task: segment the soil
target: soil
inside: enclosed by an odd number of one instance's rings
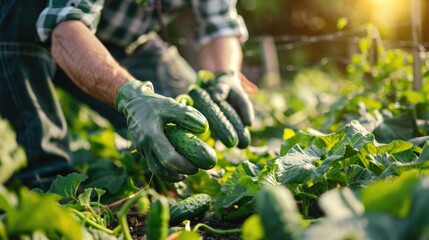
[[[128,223],[130,228],[130,232],[134,240],[146,240],[145,230],[146,222],[146,217],[138,214],[128,214]],[[191,220],[191,223],[203,223],[213,228],[225,230],[228,229],[240,228],[240,225],[238,224],[222,221],[213,218],[207,217],[194,218],[196,219]],[[240,233],[228,234],[217,234],[203,228],[198,229],[199,234],[203,237],[204,240],[225,240],[240,239]],[[184,225],[178,225],[179,227]]]
[[[133,239],[138,240],[146,240],[146,215],[143,215],[136,212],[130,211],[127,217],[131,235]],[[214,218],[210,215],[204,215],[191,220],[191,227],[198,223],[203,223],[215,229],[223,230],[234,229],[240,228],[242,223],[236,223],[224,221]],[[204,240],[233,240],[240,239],[240,233],[227,234],[223,234],[215,233],[202,227],[197,230]],[[310,202],[309,211],[309,215],[315,218],[322,217],[323,213],[315,202]],[[110,227],[113,229],[118,224],[114,221]],[[300,201],[297,201],[297,205],[301,210],[302,204]],[[183,223],[182,225],[174,226],[171,225],[170,227],[184,227]]]

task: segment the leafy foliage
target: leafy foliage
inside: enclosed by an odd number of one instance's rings
[[[133,150],[132,145],[123,138],[128,134],[119,135],[107,121],[84,105],[78,105],[65,93],[59,92],[66,114],[71,117],[67,120],[70,127],[70,145],[78,173],[58,177],[47,193],[18,186],[7,188],[4,183],[25,164],[25,154],[14,140],[16,136],[5,121],[0,120],[0,207],[0,239],[12,239],[23,237],[35,238],[132,239],[126,216],[132,211],[145,218],[153,210],[154,203],[167,198],[170,205],[197,194],[208,194],[213,201],[207,210],[199,215],[206,219],[215,219],[239,225],[239,229],[215,229],[203,223],[201,219],[193,219],[170,225],[170,236],[179,239],[200,239],[203,228],[216,234],[240,233],[242,239],[258,239],[270,236],[263,204],[270,205],[272,215],[279,213],[278,219],[299,219],[299,223],[288,229],[300,229],[300,233],[288,235],[292,239],[423,239],[428,237],[427,227],[429,220],[427,215],[429,152],[429,89],[426,84],[420,91],[413,91],[411,69],[412,55],[399,49],[387,50],[381,41],[373,41],[374,26],[368,25],[368,37],[362,38],[359,44],[360,52],[351,59],[346,79],[315,69],[303,70],[282,88],[272,92],[262,90],[253,97],[257,117],[252,130],[252,144],[245,150],[225,149],[209,136],[199,136],[217,151],[218,163],[213,169],[200,171],[180,183],[170,184],[160,181],[149,173],[143,156]],[[261,197],[268,188],[285,193],[280,204],[273,198]],[[279,211],[278,206],[289,206],[293,211]],[[158,224],[157,219],[152,217],[151,223]],[[286,223],[278,228],[289,228]],[[165,223],[161,232],[166,232]],[[425,73],[425,84],[429,75]],[[422,71],[428,72],[424,65]]]
[[[11,177],[14,172],[26,165],[26,158],[24,150],[20,147],[18,145],[16,141],[16,137],[14,132],[11,128],[7,121],[0,118],[0,140],[1,138],[0,145],[0,183],[3,183]]]

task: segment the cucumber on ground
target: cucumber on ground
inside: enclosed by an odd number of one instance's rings
[[[176,151],[182,155],[187,159],[193,163],[197,167],[207,170],[212,168],[216,165],[217,161],[217,156],[215,150],[199,138],[190,132],[176,125],[169,124],[164,127],[164,131],[171,144],[175,147]]]
[[[241,149],[246,149],[249,145],[251,140],[251,136],[249,131],[247,127],[243,124],[238,114],[232,106],[226,101],[222,101],[217,103],[223,113],[228,120],[230,121],[234,128],[237,134],[238,139],[238,143],[237,147]]]
[[[234,147],[238,144],[238,137],[236,132],[233,126],[229,120],[225,116],[217,104],[213,101],[208,93],[203,89],[198,87],[194,87],[189,91],[188,95],[193,99],[194,103],[193,107],[200,111],[204,115],[208,121],[210,130],[214,137],[222,142],[225,146],[229,148]]]
[[[147,222],[146,236],[148,240],[164,240],[168,237],[169,219],[170,219],[169,210],[168,200],[163,196],[159,196],[158,198],[153,201],[151,205]]]
[[[208,194],[200,193],[191,196],[174,204],[170,208],[170,224],[175,225],[180,223],[185,220],[189,220],[194,218],[205,213],[209,209],[211,202],[211,198]]]
[[[302,218],[299,212],[294,198],[290,191],[284,186],[280,185],[280,186],[262,188],[256,197],[256,208],[257,212],[261,217],[262,223],[267,240],[274,240],[278,239],[287,240],[299,239],[303,230],[302,222]]]

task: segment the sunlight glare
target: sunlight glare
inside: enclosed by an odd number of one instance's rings
[[[387,26],[391,24],[396,23],[406,15],[408,15],[408,11],[410,3],[410,1],[402,0],[371,0],[370,2],[372,10],[372,15],[374,22],[378,22],[387,25]]]

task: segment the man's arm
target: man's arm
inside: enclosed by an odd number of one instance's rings
[[[200,50],[199,60],[201,69],[209,70],[214,73],[226,72],[223,74],[218,75],[215,88],[211,96],[217,101],[227,100],[237,112],[245,125],[251,125],[254,117],[254,113],[252,104],[247,94],[242,87],[240,74],[242,62],[242,52],[239,37],[230,36],[226,37],[220,37],[215,39]]]
[[[114,107],[116,96],[121,86],[134,78],[127,70],[121,67],[102,44],[81,21],[70,21],[65,21],[56,26],[52,34],[52,55],[57,64],[61,67],[76,84],[87,93],[109,105]]]
[[[199,60],[200,68],[211,71],[211,72],[215,73],[223,71],[228,72],[233,71],[239,73],[241,69],[242,61],[242,52],[240,42],[238,37],[232,36],[226,37],[220,37],[215,39],[208,44],[204,46],[200,49],[199,56]]]

